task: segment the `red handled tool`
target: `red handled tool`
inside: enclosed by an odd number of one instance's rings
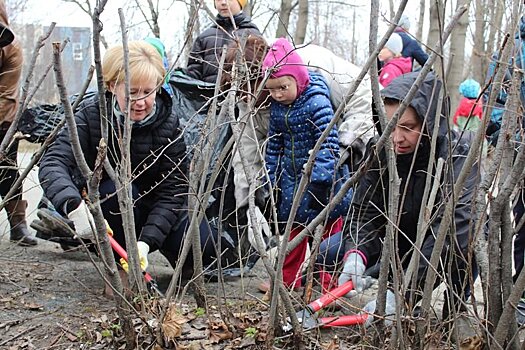
[[[352,290],[353,290],[353,282],[350,280],[342,285],[326,293],[306,306],[303,310],[298,311],[296,314],[297,319],[302,323],[304,329],[309,329],[319,327],[326,327],[345,326],[363,324],[366,320],[368,316],[367,314],[361,314],[341,316],[320,318],[319,319],[315,317],[316,312],[326,307]],[[284,331],[288,331],[292,329],[292,325],[288,322],[283,328]]]
[[[126,250],[109,234],[108,233],[109,240],[112,247],[115,252],[122,258],[127,262],[128,260],[128,256]],[[154,291],[160,296],[164,296],[163,294],[158,287],[157,283],[149,273],[143,270],[143,274],[149,288]]]

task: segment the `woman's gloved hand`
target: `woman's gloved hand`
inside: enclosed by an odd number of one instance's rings
[[[368,288],[372,285],[374,281],[371,276],[363,276],[366,269],[366,266],[363,259],[359,253],[354,252],[349,254],[346,258],[343,268],[338,280],[338,285],[342,285],[351,280],[352,280],[354,288],[353,290],[346,294],[346,297],[351,298],[362,292]]]
[[[74,225],[75,231],[78,237],[85,239],[94,239],[94,232],[95,228],[94,219],[92,215],[84,201],[81,201],[78,207],[72,211],[68,214],[68,218],[72,221]]]
[[[141,270],[145,271],[149,265],[148,258],[148,256],[150,248],[148,244],[142,241],[138,241],[137,243],[137,247],[139,255]],[[121,265],[124,270],[124,271],[128,272],[129,266],[127,262],[127,261],[122,258],[120,260]]]

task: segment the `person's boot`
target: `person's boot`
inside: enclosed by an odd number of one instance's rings
[[[16,243],[21,246],[32,246],[37,245],[37,241],[29,232],[26,221],[26,215],[27,201],[23,200],[19,200],[17,201],[11,201],[6,204],[5,208],[7,212],[10,225],[10,240]]]

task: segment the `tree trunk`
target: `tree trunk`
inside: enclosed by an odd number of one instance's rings
[[[281,8],[278,17],[278,25],[276,33],[276,38],[286,37],[288,34],[288,28],[290,16],[292,9],[292,0],[282,0],[281,3]]]
[[[469,22],[468,15],[468,10],[459,20],[457,26],[453,32],[452,32],[450,45],[449,60],[452,60],[450,67],[450,71],[447,74],[448,92],[451,99],[451,111],[454,111],[457,107],[460,96],[458,89],[459,85],[464,78],[463,68],[465,65],[465,40]],[[457,4],[457,8],[464,6],[470,7],[471,0],[458,0]]]
[[[500,46],[501,42],[501,36],[500,34],[503,29],[502,24],[504,9],[505,7],[502,0],[498,0],[493,3],[491,16],[488,20],[489,26],[489,33],[487,45],[487,51],[490,55]]]
[[[308,11],[309,13],[308,4],[308,0],[299,0],[298,15],[297,25],[294,40],[296,45],[299,44],[303,44],[305,39],[307,26],[308,22]]]
[[[353,12],[352,29],[352,33],[351,52],[350,61],[352,62],[356,62],[357,51],[356,32],[356,25],[355,27],[356,21],[356,12],[354,7]]]
[[[475,29],[473,41],[474,43],[471,55],[470,66],[469,64],[470,71],[470,75],[478,82],[483,85],[488,64],[488,60],[490,53],[486,49],[485,36],[486,20],[485,22],[486,0],[476,0],[475,5]]]
[[[198,13],[199,6],[199,2],[196,0],[190,1],[189,8],[188,21],[186,27],[185,37],[187,37],[187,44],[184,48],[184,57],[189,57],[191,51],[191,47],[194,40],[195,36],[199,34],[200,30],[200,25]]]
[[[419,10],[418,23],[416,35],[416,39],[420,42],[423,42],[423,30],[425,13],[426,5],[426,0],[420,0]]]
[[[443,0],[434,0],[431,2],[430,13],[430,23],[429,32],[427,38],[427,45],[432,48],[438,42],[440,34],[440,28],[442,31],[443,27],[444,9]]]
[[[245,7],[244,6],[243,11],[247,16],[252,17],[253,1],[253,0],[251,1],[247,1],[247,3]]]
[[[157,10],[153,4],[152,0],[148,0],[148,4],[151,15],[151,20],[152,24],[151,25],[153,34],[156,38],[160,38],[160,28],[158,22],[159,13],[158,12],[158,7]]]

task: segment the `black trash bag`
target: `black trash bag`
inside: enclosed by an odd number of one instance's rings
[[[186,75],[180,70],[176,70],[170,78],[169,82],[173,89],[174,111],[179,118],[190,160],[194,153],[195,147],[201,147],[200,140],[201,136],[206,134],[203,130],[208,112],[208,102],[212,99],[214,94],[215,84],[205,82],[191,78]],[[219,217],[222,208],[223,218],[229,217],[235,209],[235,201],[233,187],[233,171],[228,172],[228,165],[230,161],[231,154],[222,164],[221,169],[213,187],[206,213],[208,218]],[[233,134],[230,127],[229,123],[224,123],[213,130],[218,133],[213,149],[210,165],[208,168],[207,179],[211,177],[221,153]],[[225,198],[223,207],[220,205],[223,194]]]
[[[247,222],[246,217],[240,218],[241,226],[233,227],[227,223],[223,223],[219,231],[219,222],[218,217],[213,217],[207,221],[211,229],[216,232],[220,232],[220,245],[221,253],[216,252],[216,256],[220,256],[221,267],[220,274],[224,277],[238,277],[248,272],[253,268],[260,257],[256,251],[251,245],[247,236]],[[208,265],[204,269],[204,274],[208,279],[213,280],[217,279],[219,274],[218,264],[216,262]],[[218,242],[213,242],[218,249],[219,245]]]
[[[206,218],[214,230],[221,228],[221,244],[222,248],[221,263],[224,275],[235,276],[244,271],[251,269],[259,257],[251,246],[246,233],[247,219],[245,210],[237,210],[234,194],[233,168],[228,171],[231,153],[223,162],[218,176],[212,188],[211,194],[206,211]],[[175,112],[179,119],[182,128],[190,159],[194,153],[195,147],[201,147],[200,138],[207,135],[203,130],[208,113],[209,103],[214,95],[215,84],[205,82],[188,77],[182,71],[176,70],[168,82],[172,85]],[[220,156],[233,134],[229,123],[224,123],[213,130],[218,133],[213,149],[210,164],[206,176],[209,181]],[[206,275],[210,277],[216,275],[217,269],[209,265]],[[220,217],[222,221],[220,226],[218,223]]]
[[[62,104],[44,104],[29,108],[23,111],[18,125],[18,129],[24,136],[27,141],[33,143],[42,143],[51,133],[55,128],[64,118],[64,109]],[[96,91],[89,91],[84,94],[83,99],[92,98],[96,93]],[[78,98],[79,94],[71,95],[69,99],[72,106]]]
[[[194,79],[186,75],[180,70],[176,70],[170,78],[169,83],[173,91],[173,110],[179,119],[181,128],[183,131],[184,139],[189,153],[190,159],[194,152],[194,147],[198,144],[208,111],[207,103],[213,97],[215,85],[213,84]]]

